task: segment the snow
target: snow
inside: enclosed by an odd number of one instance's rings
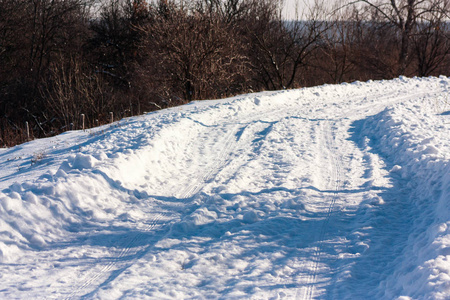
[[[196,298],[257,299],[448,299],[450,295],[450,79],[446,77],[412,78],[401,77],[391,81],[373,81],[243,95],[228,99],[197,102],[132,118],[86,131],[70,131],[55,137],[32,141],[0,152],[0,299],[175,299]]]

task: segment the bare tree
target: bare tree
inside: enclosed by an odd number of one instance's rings
[[[168,101],[181,98],[188,102],[194,99],[202,99],[208,97],[219,97],[231,93],[229,88],[242,74],[242,69],[245,68],[246,58],[241,49],[242,45],[239,40],[235,40],[233,28],[229,26],[219,18],[196,11],[191,11],[184,7],[178,6],[174,3],[168,3],[163,2],[155,9],[157,13],[153,21],[143,29],[147,34],[147,42],[145,50],[152,59],[145,66],[148,76],[153,77],[161,89],[158,95]],[[166,93],[168,89],[172,91],[170,96]]]
[[[75,41],[82,33],[85,26],[78,27],[75,25],[87,20],[86,3],[79,0],[32,0],[27,8],[27,12],[30,16],[29,27],[28,43],[29,43],[28,66],[34,77],[34,81],[38,82],[43,73],[43,69],[47,69],[53,58],[61,51],[67,51],[67,44],[71,44],[73,48],[77,44]],[[74,50],[79,51],[79,48]]]
[[[47,78],[49,66],[56,57],[70,55],[81,51],[83,41],[87,33],[88,3],[84,0],[0,0],[0,7],[0,109],[2,113],[1,117],[21,123],[29,119],[33,122],[36,136],[46,135],[49,131],[44,127],[51,121],[46,114],[46,107],[39,93],[40,86]]]
[[[199,0],[194,2],[193,10],[201,14],[219,17],[220,20],[228,24],[233,23],[236,25],[236,23],[240,22],[248,15],[253,11],[258,4],[258,0]]]
[[[361,80],[376,79],[384,79],[397,77],[398,65],[399,40],[396,28],[387,22],[374,22],[365,20],[363,17],[359,16],[359,12],[355,9],[353,21],[351,23],[354,28],[352,32],[354,36],[351,48],[351,58],[356,67],[357,79]]]
[[[318,69],[323,73],[318,76],[322,77],[327,76],[321,79],[327,82],[339,83],[345,80],[353,79],[350,74],[356,69],[355,59],[352,52],[356,43],[358,34],[357,31],[357,27],[354,22],[349,21],[352,17],[352,12],[350,8],[345,10],[335,10],[329,21],[330,23],[326,32],[322,37],[319,49],[314,54],[314,67]]]
[[[411,44],[412,38],[417,32],[419,24],[424,17],[431,14],[444,14],[448,15],[448,0],[357,0],[352,4],[361,4],[369,8],[371,12],[372,21],[379,22],[388,22],[397,28],[400,38],[400,45],[398,53],[396,74],[401,75],[405,73],[410,61],[409,57],[411,53]]]
[[[327,32],[330,23],[325,21],[321,12],[322,7],[318,5],[314,7],[304,21],[300,19],[288,22],[282,19],[280,13],[273,13],[273,11],[280,11],[279,2],[275,1],[267,1],[266,5],[262,9],[262,13],[256,14],[248,28],[252,38],[253,49],[252,58],[259,75],[257,79],[263,83],[266,89],[285,89],[300,85],[299,73],[301,69],[309,66],[312,55],[318,49],[324,34]]]
[[[450,27],[448,21],[448,12],[450,12],[450,2],[446,0],[436,4],[439,8],[422,15],[417,25],[417,31],[412,37],[413,48],[417,63],[417,74],[420,76],[428,76],[430,75],[441,67],[445,61],[449,59],[450,53]]]
[[[439,70],[445,74],[448,74],[448,69],[446,70],[442,68],[443,65],[447,60],[447,64],[450,57],[450,29],[448,23],[442,22],[443,23],[435,24],[431,23],[422,25],[424,26],[418,34],[413,37],[414,50],[417,58],[417,72],[419,76],[428,76],[433,74],[437,70]]]
[[[138,56],[138,48],[143,37],[138,27],[148,22],[150,17],[149,6],[145,1],[139,0],[110,0],[103,3],[101,9],[99,18],[92,21],[90,28],[95,32],[88,45],[88,49],[92,56],[93,62],[97,68],[98,72],[102,73],[112,81],[119,85],[129,88],[131,77],[133,62]]]

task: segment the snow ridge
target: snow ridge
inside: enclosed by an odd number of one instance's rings
[[[423,105],[417,105],[418,99],[413,99],[397,104],[368,119],[363,132],[373,140],[373,147],[383,155],[391,168],[390,172],[402,182],[408,194],[408,205],[413,213],[408,217],[412,218],[412,229],[401,256],[396,263],[395,271],[382,284],[381,289],[387,292],[383,295],[379,295],[387,299],[393,299],[399,291],[415,299],[422,297],[424,293],[433,299],[447,299],[450,293],[450,263],[449,259],[450,249],[449,209],[450,197],[449,183],[450,173],[450,147],[448,139],[449,127],[448,117],[443,116],[441,111],[436,111],[436,102],[441,100],[425,97],[419,100]],[[440,113],[441,117],[436,118],[432,124],[429,119],[429,115],[435,115]],[[445,77],[439,83],[448,87],[448,82]]]

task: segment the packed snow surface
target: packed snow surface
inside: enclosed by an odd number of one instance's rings
[[[116,123],[86,131],[73,131],[0,151],[0,299],[7,299],[282,299],[450,299],[450,78],[410,78],[402,77],[394,80],[324,86],[295,90],[250,94],[217,101],[205,101],[122,120]]]

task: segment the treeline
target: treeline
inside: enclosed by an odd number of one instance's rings
[[[109,123],[111,114],[118,118],[187,103],[192,100],[219,98],[254,91],[284,89],[357,80],[388,79],[403,75],[409,76],[450,75],[450,36],[448,0],[419,0],[354,1],[350,4],[341,3],[334,7],[326,7],[318,2],[294,22],[283,20],[280,0],[199,0],[185,1],[105,0],[100,3],[89,0],[0,0],[0,146],[10,146],[25,141],[27,137],[25,124],[28,123],[31,138],[50,136],[66,130],[81,128],[81,113],[88,127]]]

